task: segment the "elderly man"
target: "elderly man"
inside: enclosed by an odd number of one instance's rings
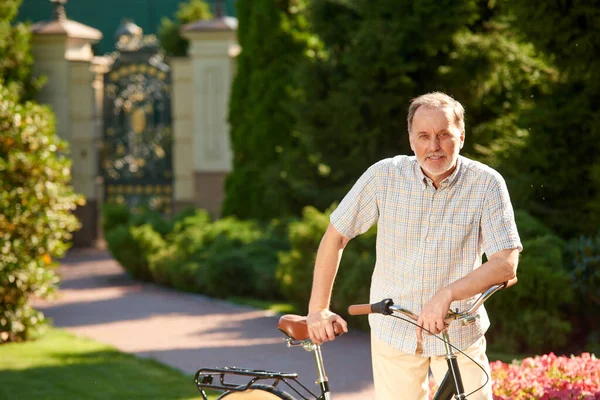
[[[423,95],[412,100],[408,113],[408,127],[410,146],[416,156],[398,156],[375,163],[361,176],[333,213],[317,253],[308,317],[309,333],[312,340],[321,343],[334,339],[333,323],[337,322],[347,331],[346,321],[329,310],[332,287],[344,247],[351,239],[378,223],[376,259],[371,285],[371,303],[390,297],[394,302],[419,314],[418,328],[396,319],[378,315],[370,315],[372,357],[376,399],[427,399],[427,370],[431,369],[438,382],[445,375],[444,343],[434,337],[424,333],[424,328],[436,335],[446,329],[455,345],[489,371],[484,333],[489,328],[489,320],[483,306],[477,323],[465,327],[454,323],[445,328],[444,317],[449,309],[465,310],[476,295],[493,285],[512,279],[516,274],[519,253],[522,249],[506,184],[501,176],[489,167],[459,155],[465,139],[464,110],[461,104],[443,93],[436,92]],[[485,384],[486,376],[479,367],[461,355],[458,359],[467,395]],[[468,398],[475,399],[491,399],[491,382]],[[482,264],[483,252],[488,261]]]

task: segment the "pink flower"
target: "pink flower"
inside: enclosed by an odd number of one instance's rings
[[[491,362],[493,398],[497,400],[520,400],[531,399],[554,400],[569,399],[592,400],[600,400],[600,360],[588,353],[584,353],[579,356],[564,357],[549,353],[549,354],[528,358],[508,364],[499,361]],[[430,398],[433,398],[435,383],[430,382]]]

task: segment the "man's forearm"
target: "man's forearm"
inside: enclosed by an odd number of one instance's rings
[[[322,239],[318,249],[315,264],[312,289],[308,312],[316,312],[324,309],[329,308],[333,284],[337,273],[343,250],[349,240],[340,235],[331,224]]]
[[[508,281],[516,276],[516,271],[518,262],[519,252],[517,249],[510,249],[501,251],[494,255],[485,263],[466,276],[452,283],[442,290],[449,290],[452,295],[452,301],[462,300],[476,295],[483,292],[493,285]]]

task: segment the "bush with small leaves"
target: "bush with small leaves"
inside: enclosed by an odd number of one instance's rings
[[[79,228],[79,223],[72,213],[76,206],[85,204],[83,198],[74,192],[70,185],[71,175],[71,162],[67,156],[68,145],[55,134],[54,118],[49,108],[31,103],[22,103],[0,83],[0,211],[0,301],[0,342],[27,340],[37,334],[46,321],[42,313],[33,309],[29,300],[33,296],[43,297],[53,293],[59,280],[52,270],[55,265],[53,259],[62,257],[67,249],[72,232]]]
[[[289,229],[290,251],[279,253],[279,264],[277,272],[277,277],[284,297],[302,311],[307,309],[311,293],[315,256],[321,240],[329,223],[329,216],[334,208],[334,205],[323,213],[312,207],[304,207],[302,220],[291,223]],[[375,250],[376,230],[374,226],[368,231],[352,240],[345,248],[336,279],[331,302],[331,310],[346,318],[351,326],[366,328],[368,324],[367,318],[348,318],[347,307],[352,304],[369,302],[370,281],[375,263]]]

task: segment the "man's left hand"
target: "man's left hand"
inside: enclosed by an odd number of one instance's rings
[[[447,326],[445,322],[445,318],[449,310],[451,304],[453,300],[451,291],[447,288],[443,288],[435,294],[431,300],[424,306],[417,321],[417,337],[419,341],[423,342],[423,329],[426,329],[430,331],[434,334],[438,334],[445,330]]]

